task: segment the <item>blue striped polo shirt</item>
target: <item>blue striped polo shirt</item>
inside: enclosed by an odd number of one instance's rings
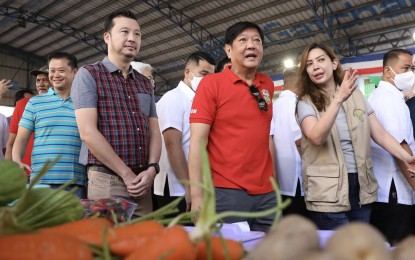
[[[32,168],[31,179],[33,179],[40,171],[47,160],[53,160],[59,155],[61,155],[60,160],[41,178],[40,183],[49,184],[62,184],[76,177],[75,184],[86,185],[86,175],[84,166],[79,163],[79,157],[81,145],[81,141],[79,132],[76,121],[72,99],[70,98],[64,99],[50,88],[47,94],[33,97],[29,100],[19,124],[21,126],[33,132],[34,132],[34,144],[32,154]]]

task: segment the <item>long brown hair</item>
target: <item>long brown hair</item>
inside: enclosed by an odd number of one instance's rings
[[[327,95],[326,91],[312,82],[307,72],[307,61],[310,51],[317,48],[323,50],[332,61],[338,58],[335,53],[331,48],[326,45],[318,43],[312,43],[307,46],[303,52],[300,58],[300,67],[298,73],[297,81],[297,85],[299,92],[299,97],[300,99],[305,96],[308,95],[313,103],[319,111],[323,111],[330,101],[329,97]],[[333,73],[334,80],[337,85],[341,85],[343,78],[343,70],[339,62],[336,69]]]

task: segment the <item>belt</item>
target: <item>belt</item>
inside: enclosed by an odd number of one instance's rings
[[[111,175],[119,176],[117,174],[113,171],[107,167],[103,165],[88,165],[87,167],[88,171],[91,170],[100,172],[105,173]],[[131,168],[134,174],[138,175],[139,174],[143,171],[147,169],[145,168]]]

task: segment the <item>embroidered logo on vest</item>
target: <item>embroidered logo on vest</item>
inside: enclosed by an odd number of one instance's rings
[[[360,109],[354,109],[353,113],[354,117],[358,118],[362,123],[364,120],[365,111]]]

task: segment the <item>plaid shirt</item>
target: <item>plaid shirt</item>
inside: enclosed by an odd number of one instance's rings
[[[84,66],[96,83],[98,119],[98,129],[104,136],[120,158],[131,168],[141,168],[148,164],[149,146],[149,119],[154,105],[154,99],[150,82],[147,78],[131,68],[127,78],[106,58],[103,62],[98,62],[94,64]],[[93,164],[102,165],[102,163],[88,150],[88,164]]]

